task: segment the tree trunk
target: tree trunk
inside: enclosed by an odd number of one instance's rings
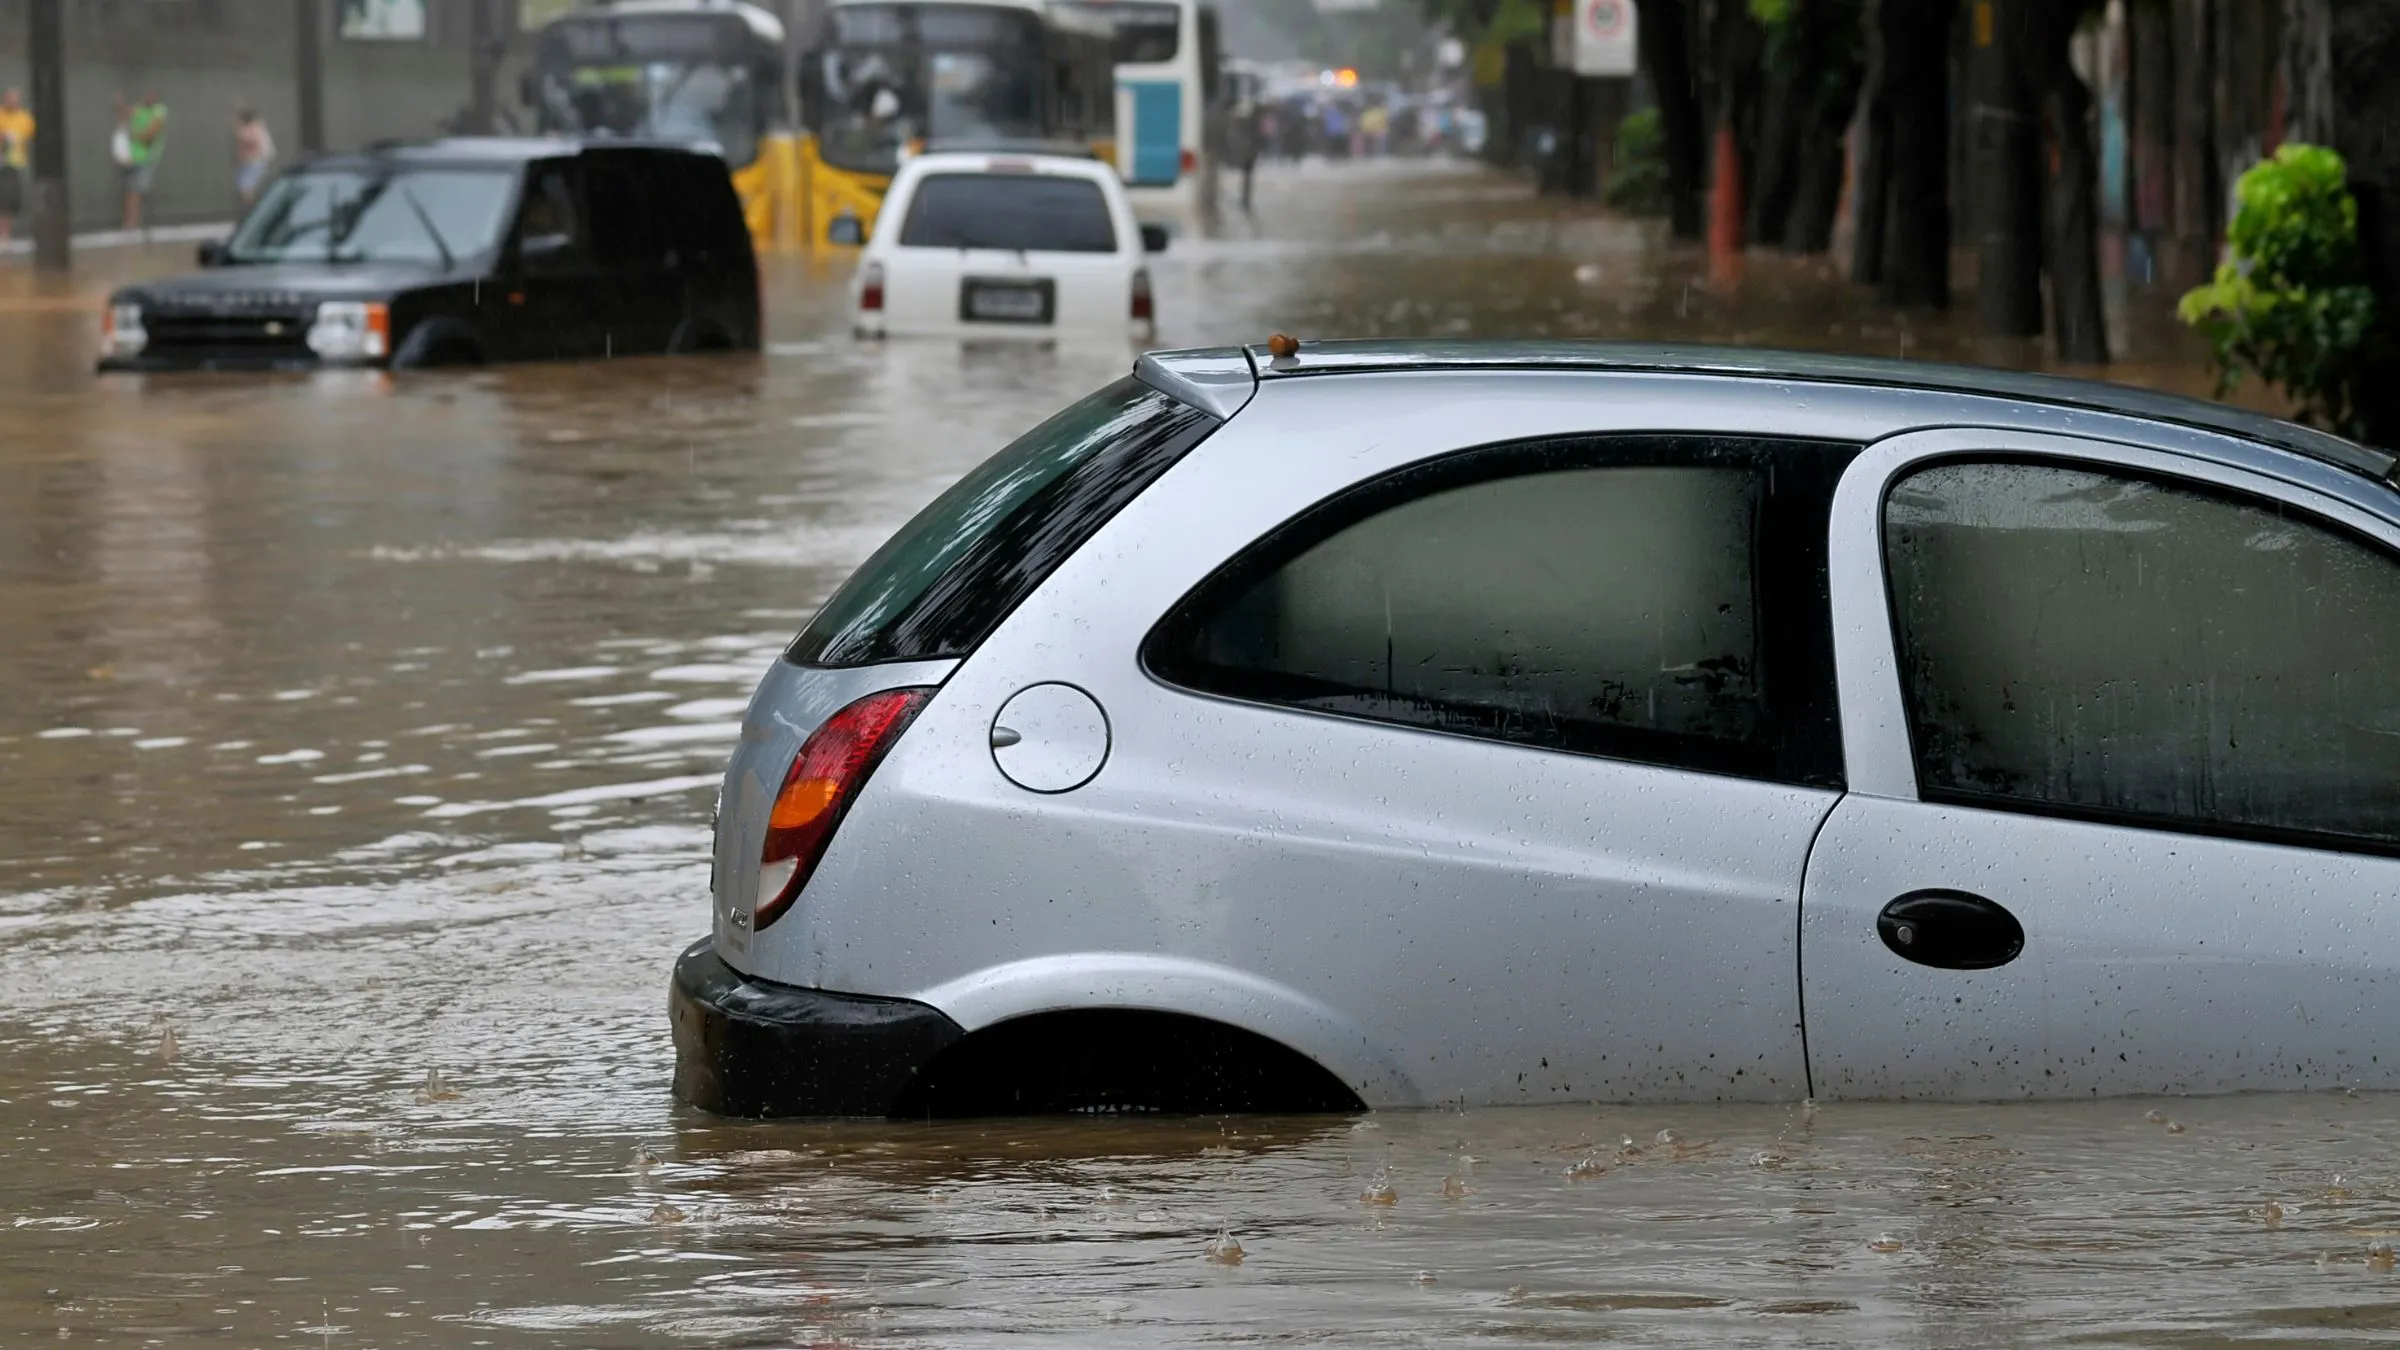
[[[2039,44],[2035,60],[2028,63],[2042,87],[2041,105],[2046,137],[2042,202],[2047,220],[2047,259],[2051,285],[2052,328],[2060,360],[2100,365],[2109,359],[2098,259],[2097,159],[2090,125],[2092,97],[2068,57],[2081,6],[2076,0],[2049,0],[2049,9],[2032,34]]]
[[[1845,136],[1857,106],[1862,73],[1861,46],[1863,39],[1860,4],[1855,0],[1807,0],[1800,17],[1809,36],[1810,72],[1806,117],[1794,158],[1794,186],[1783,234],[1783,248],[1792,253],[1821,253],[1830,247],[1834,218],[1839,207],[1846,164]]]
[[[2175,64],[2169,15],[2164,4],[2152,0],[2134,5],[2128,14],[2132,88],[2130,136],[2133,181],[2132,224],[2154,249],[2170,228],[2175,134]]]
[[[1704,226],[1701,206],[1704,132],[1692,56],[1686,0],[1638,0],[1637,37],[1641,61],[1648,74],[1660,113],[1672,235],[1678,239],[1698,241]]]
[[[1859,285],[1880,285],[1884,277],[1886,258],[1886,230],[1891,180],[1891,104],[1888,88],[1891,56],[1883,36],[1881,12],[1884,0],[1868,0],[1864,29],[1868,54],[1856,185],[1852,198],[1854,230],[1851,277]]]
[[[2377,339],[2358,393],[2365,438],[2381,447],[2400,448],[2400,77],[2400,5],[2387,0],[2343,0],[2329,4],[2332,146],[2346,158],[2349,186],[2358,203],[2359,237],[2369,280],[2378,301]]]
[[[1955,8],[1954,0],[1878,0],[1876,21],[1881,29],[1887,57],[1883,73],[1890,132],[1890,186],[1886,227],[1883,292],[1886,302],[1898,306],[1947,307],[1950,299],[1949,262],[1951,215],[1949,200],[1949,31]]]
[[[1757,142],[1746,230],[1750,239],[1761,244],[1780,244],[1797,186],[1802,141],[1808,125],[1807,72],[1771,65],[1759,110]]]
[[[2217,220],[2217,192],[2212,153],[2213,133],[2211,110],[2214,82],[2208,0],[2172,0],[2176,124],[2173,156],[2171,281],[2179,287],[2203,282],[2212,268]]]
[[[2332,98],[2332,33],[2331,0],[2285,0],[2281,58],[2286,101],[2284,133],[2287,140],[2324,145],[2332,142],[2335,120]]]
[[[1981,330],[1990,335],[2019,337],[2039,334],[2044,329],[2041,280],[2043,215],[2034,85],[2044,68],[2034,33],[2035,11],[2054,0],[1988,0],[1989,25],[1979,16],[1973,26],[1968,60],[1969,180],[1962,195],[1978,251],[1977,310]]]
[[[1744,3],[1719,3],[1709,35],[1709,100],[1713,149],[1710,246],[1722,258],[1738,252],[1746,240],[1744,204],[1752,181],[1752,167],[1758,160],[1758,109],[1762,80],[1763,34]]]

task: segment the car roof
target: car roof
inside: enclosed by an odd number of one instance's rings
[[[1265,345],[1152,353],[1141,362],[1155,383],[1196,406],[1228,417],[1262,381],[1373,372],[1492,370],[1613,371],[1784,380],[1983,396],[2133,417],[2245,438],[2400,487],[2400,456],[2278,418],[2216,402],[2094,380],[1956,364],[1699,344],[1574,341],[1370,340],[1305,341],[1291,358],[1276,358]]]
[[[1114,177],[1114,168],[1096,158],[996,148],[987,150],[944,150],[927,152],[911,158],[906,167],[918,168],[920,175],[936,172],[951,173],[1002,174],[1030,172],[1095,179]]]
[[[628,138],[582,139],[559,137],[456,136],[417,140],[377,142],[361,150],[317,155],[305,161],[308,167],[362,167],[393,163],[458,165],[465,164],[512,166],[535,160],[631,149],[713,157],[714,150],[694,142]]]

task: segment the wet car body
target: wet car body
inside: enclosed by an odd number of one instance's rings
[[[1155,332],[1154,298],[1145,255],[1166,248],[1165,227],[1137,223],[1127,191],[1112,167],[1093,158],[1013,149],[993,153],[959,150],[921,154],[901,166],[859,259],[850,287],[853,330],[861,337],[938,337],[982,340],[1147,337]],[[844,219],[835,228],[857,229],[855,220]]]
[[[109,300],[101,370],[398,368],[757,347],[761,328],[756,261],[721,159],[682,145],[499,138],[455,138],[310,159],[272,184],[227,242],[202,247],[202,271],[119,289]],[[385,250],[349,249],[318,221],[340,219],[321,202],[299,204],[310,182],[348,184],[351,220],[380,209]],[[469,224],[434,217],[407,186],[476,183],[486,203]],[[245,253],[246,240],[276,229],[275,213],[322,214],[293,222],[278,244]]]
[[[968,476],[859,571],[759,686],[719,799],[713,933],[678,960],[671,999],[681,1096],[712,1111],[752,1115],[1844,1098],[1976,1099],[2400,1086],[2383,1052],[2400,1005],[2400,693],[2381,673],[2400,596],[2400,499],[2391,456],[2257,415],[2132,389],[1960,368],[1701,348],[1332,343],[1160,354]]]

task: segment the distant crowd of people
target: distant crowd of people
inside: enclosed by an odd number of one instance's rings
[[[1469,122],[1480,115],[1462,111],[1446,98],[1389,91],[1348,91],[1333,93],[1311,91],[1235,104],[1226,119],[1224,162],[1240,176],[1240,205],[1250,210],[1253,172],[1261,157],[1296,163],[1312,156],[1328,159],[1363,159],[1397,155],[1420,156],[1444,153],[1472,153],[1480,127]]]
[[[165,151],[169,112],[161,96],[153,89],[136,100],[119,91],[114,97],[114,116],[107,147],[121,196],[123,229],[136,230],[143,227],[147,202]],[[25,211],[32,171],[32,153],[38,127],[20,88],[0,90],[0,242],[13,237],[16,218]],[[255,109],[239,102],[232,109],[231,136],[232,185],[236,202],[244,210],[257,198],[276,157],[275,143],[265,122]]]

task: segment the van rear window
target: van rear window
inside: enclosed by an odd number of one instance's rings
[[[958,173],[930,175],[919,181],[902,228],[900,245],[908,247],[1111,253],[1118,245],[1105,198],[1098,184],[1088,179],[1029,173]]]
[[[1061,564],[1139,493],[1220,424],[1218,420],[1128,377],[1092,395],[1041,424],[960,479],[884,544],[829,599],[785,654],[795,664],[834,667],[966,656]]]

